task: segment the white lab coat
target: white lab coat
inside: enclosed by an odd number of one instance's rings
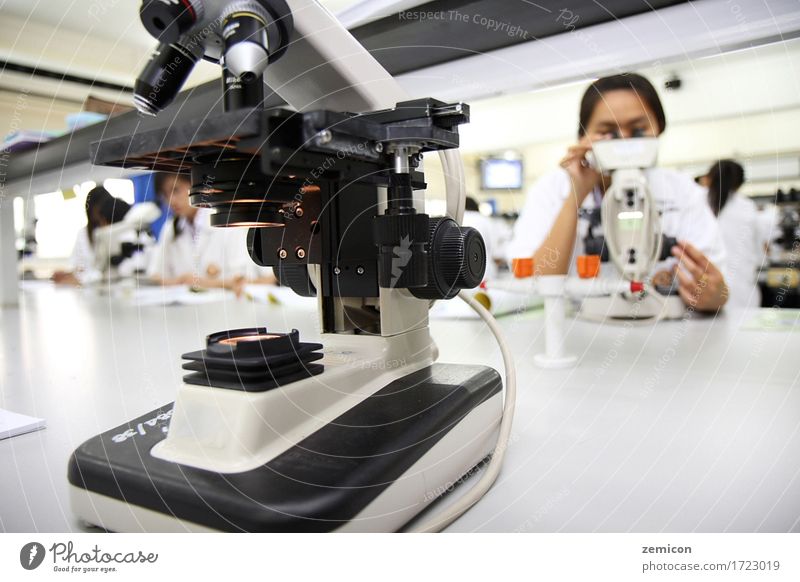
[[[69,261],[70,269],[75,276],[82,285],[93,283],[101,278],[101,272],[97,267],[95,253],[89,240],[88,231],[88,227],[84,227],[78,232],[71,256]]]
[[[176,237],[172,218],[165,223],[157,246],[150,260],[147,272],[149,276],[168,279],[190,273],[198,278],[209,277],[212,271],[218,271],[217,278],[222,279],[249,275],[252,261],[247,253],[246,242],[247,228],[215,228],[210,225],[210,210],[201,208],[197,212],[193,224],[183,218],[179,219],[181,233]]]
[[[743,195],[733,194],[728,200],[718,217],[722,235],[727,254],[727,262],[726,279],[730,294],[728,305],[736,308],[759,307],[761,302],[761,294],[757,284],[757,273],[766,260],[764,245],[769,241],[769,233],[765,228],[764,218],[753,201]]]
[[[708,204],[706,191],[700,187],[689,177],[678,172],[662,168],[653,168],[646,171],[649,186],[661,213],[662,230],[664,234],[689,242],[705,254],[724,274],[725,252],[718,224]],[[542,244],[550,231],[566,199],[571,193],[571,180],[566,170],[560,168],[541,177],[529,190],[524,207],[514,227],[514,234],[507,252],[507,259],[531,257]],[[584,253],[584,238],[588,230],[588,220],[580,218],[578,222],[577,236],[570,264],[570,275],[576,275],[575,257]],[[620,276],[618,271],[611,262],[602,264],[601,276]],[[600,201],[591,193],[581,206],[586,209],[595,208]],[[671,258],[657,264],[654,272],[671,268],[676,259]],[[602,227],[594,229],[596,234],[602,233]]]

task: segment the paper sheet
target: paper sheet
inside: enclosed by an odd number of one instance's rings
[[[142,287],[134,289],[120,289],[115,293],[116,297],[129,301],[132,305],[141,306],[192,305],[199,305],[236,298],[233,292],[217,289],[194,291],[187,286],[168,286],[166,287]]]
[[[766,308],[759,309],[753,317],[742,325],[742,330],[768,331],[787,332],[800,331],[800,310],[796,309],[780,308]]]
[[[502,290],[493,290],[487,291],[479,289],[469,291],[473,297],[480,293],[489,298],[489,310],[496,317],[507,315],[516,315],[541,306],[543,302],[542,298],[536,296],[509,292]],[[431,319],[476,319],[480,318],[465,302],[457,298],[449,300],[437,301],[430,313]],[[484,298],[484,306],[486,301]]]
[[[44,428],[46,423],[44,419],[32,417],[26,415],[14,413],[0,408],[0,440],[35,431]]]

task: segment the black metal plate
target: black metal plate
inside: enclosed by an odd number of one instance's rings
[[[214,372],[214,379],[210,379],[207,372],[195,372],[185,375],[183,379],[185,383],[217,388],[243,391],[248,392],[263,392],[287,385],[305,378],[321,374],[324,370],[324,366],[317,364],[308,364],[295,367],[293,371],[284,371],[280,377],[273,377],[267,372],[262,372],[260,379],[254,379],[241,376],[235,376],[231,378],[225,373],[221,376]]]

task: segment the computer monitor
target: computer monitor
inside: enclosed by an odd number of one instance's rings
[[[523,169],[522,160],[517,159],[493,158],[481,159],[481,184],[483,190],[518,190],[522,188],[523,182]]]

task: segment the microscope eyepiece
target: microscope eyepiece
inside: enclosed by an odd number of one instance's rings
[[[199,59],[190,49],[179,42],[169,44],[163,43],[156,48],[147,64],[135,82],[133,99],[136,107],[142,114],[156,115],[171,103],[181,88]]]

